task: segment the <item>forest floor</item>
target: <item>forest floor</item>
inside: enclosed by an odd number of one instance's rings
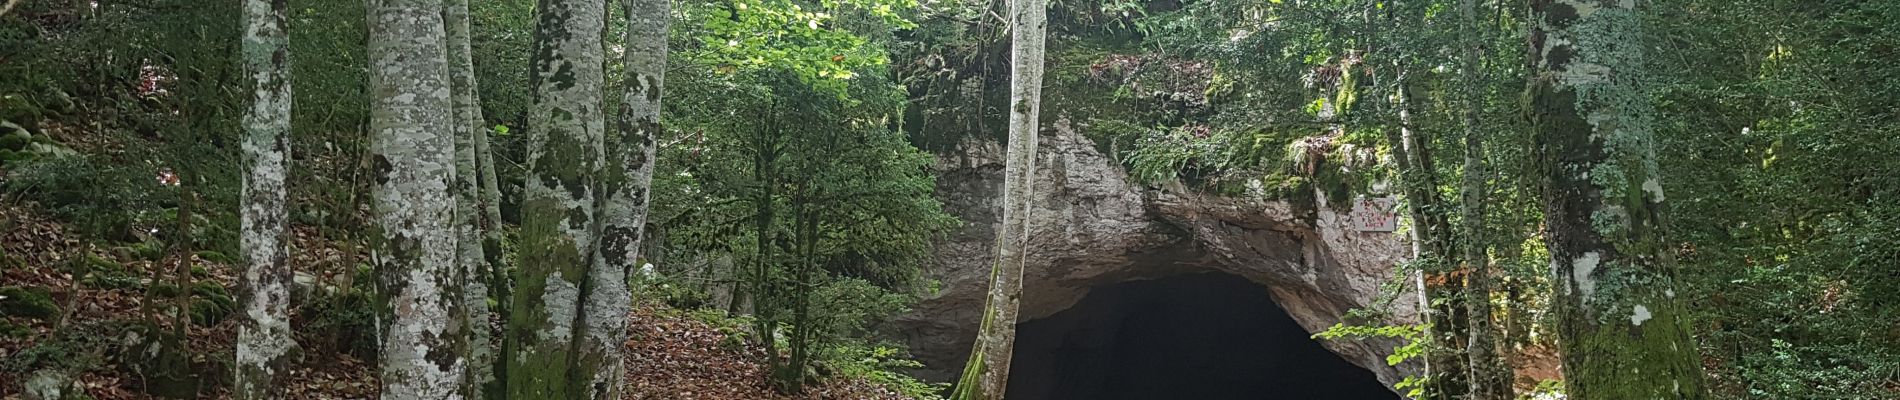
[[[146,288],[175,279],[169,272],[181,255],[169,254],[150,260],[82,242],[60,224],[20,206],[0,205],[0,287],[41,288],[58,307],[56,315],[39,318],[0,315],[0,400],[23,399],[23,383],[50,364],[68,372],[86,395],[98,400],[145,399],[142,376],[130,367],[127,337],[148,318],[143,304],[175,301],[165,296],[146,299]],[[642,305],[631,313],[626,369],[628,399],[729,400],[905,400],[906,396],[860,380],[835,379],[808,388],[800,395],[777,394],[768,384],[763,350],[728,335],[737,332],[686,312],[657,305]],[[304,355],[287,374],[283,399],[364,399],[376,397],[379,386],[374,362],[354,356],[333,338],[300,328],[299,341],[305,345]],[[228,399],[226,367],[236,332],[236,313],[209,324],[189,323],[186,344],[193,372],[207,383],[198,398]],[[190,287],[207,282],[234,293],[237,267],[186,253],[199,268]],[[319,258],[335,256],[335,249],[300,247]],[[293,265],[309,264],[311,257],[294,257]],[[120,266],[107,277],[102,271],[105,264]],[[158,326],[166,327],[165,316],[155,316]],[[310,237],[300,234],[299,243]]]

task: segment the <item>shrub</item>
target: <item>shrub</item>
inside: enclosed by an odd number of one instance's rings
[[[376,333],[374,301],[363,291],[352,291],[346,294],[317,296],[299,310],[294,326],[301,326],[298,341],[316,354],[339,352],[353,355],[366,360],[375,360],[378,353]]]
[[[72,222],[84,233],[90,236],[125,241],[136,241],[135,229],[162,216],[165,205],[176,197],[170,194],[171,188],[159,184],[145,171],[123,166],[108,166],[83,157],[53,157],[36,159],[22,163],[0,184],[6,191],[23,199],[35,201],[61,219]]]
[[[824,352],[826,358],[819,362],[841,376],[861,379],[901,393],[907,397],[918,400],[933,400],[942,399],[941,393],[951,386],[947,383],[929,383],[907,375],[902,371],[921,368],[922,364],[907,357],[906,351],[899,345],[887,343],[871,343],[855,341],[847,341]]]

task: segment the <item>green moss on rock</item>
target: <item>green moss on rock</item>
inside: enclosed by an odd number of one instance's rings
[[[165,255],[165,248],[161,243],[147,241],[133,245],[131,249],[139,258],[150,261],[157,261],[162,259]]]
[[[193,285],[193,293],[195,297],[190,311],[194,322],[207,326],[214,325],[230,315],[235,311],[236,304],[234,299],[220,283],[205,281]]]
[[[0,165],[19,163],[32,160],[37,158],[33,153],[3,149],[0,149]]]
[[[25,149],[27,145],[31,143],[31,136],[24,129],[6,121],[0,121],[0,149],[16,151],[20,151]]]
[[[236,264],[238,260],[223,253],[215,251],[206,250],[196,253],[199,258],[205,261],[228,264]]]
[[[59,314],[59,307],[50,294],[45,288],[9,286],[0,288],[0,316],[7,316],[43,319],[53,318]]]
[[[84,259],[88,268],[88,273],[96,274],[117,275],[123,275],[125,272],[124,266],[118,262],[101,256],[88,254]]]

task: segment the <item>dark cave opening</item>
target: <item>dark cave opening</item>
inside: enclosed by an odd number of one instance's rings
[[[1322,347],[1272,300],[1266,288],[1237,276],[1221,273],[1202,273],[1097,287],[1073,307],[1046,318],[1020,323],[1007,392],[1008,400],[1264,400],[1281,399],[1394,400],[1399,398],[1368,371],[1353,365]]]

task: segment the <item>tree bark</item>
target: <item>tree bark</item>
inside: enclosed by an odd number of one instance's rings
[[[624,0],[628,23],[625,40],[623,96],[614,129],[607,132],[604,144],[607,163],[602,166],[599,253],[587,278],[582,314],[584,321],[576,353],[577,382],[581,391],[578,398],[616,400],[622,398],[623,356],[631,298],[626,275],[640,263],[641,241],[648,212],[649,192],[657,150],[655,138],[661,133],[660,112],[666,59],[670,0]]]
[[[1021,282],[1026,261],[1027,244],[1031,231],[1028,221],[1033,205],[1033,190],[1044,57],[1047,6],[1045,0],[1011,0],[1009,4],[1011,23],[1011,95],[1002,220],[1002,227],[997,240],[997,254],[983,322],[973,352],[953,395],[954,399],[1001,400],[1006,391],[1022,289]]]
[[[1463,260],[1466,264],[1468,273],[1465,290],[1465,304],[1467,308],[1467,340],[1465,349],[1470,377],[1467,397],[1472,400],[1514,400],[1511,384],[1513,372],[1499,359],[1493,334],[1496,330],[1492,317],[1490,263],[1483,237],[1485,210],[1483,199],[1486,178],[1482,155],[1483,149],[1479,126],[1483,103],[1480,90],[1481,44],[1474,0],[1460,0],[1459,5],[1463,20],[1464,52],[1460,66],[1465,107],[1463,111],[1464,137],[1463,183],[1461,191]]]
[[[444,46],[447,54],[453,116],[451,124],[454,140],[456,173],[453,185],[456,202],[457,263],[460,267],[469,344],[465,356],[469,362],[463,395],[469,399],[501,398],[495,372],[498,344],[490,323],[490,291],[487,279],[493,272],[485,254],[480,178],[481,171],[477,159],[476,136],[485,134],[480,106],[476,99],[477,85],[472,62],[468,0],[446,0],[442,12],[446,33]]]
[[[1642,20],[1644,11],[1633,2],[1607,2],[1580,0],[1551,0],[1532,2],[1534,26],[1531,37],[1537,63],[1529,95],[1531,120],[1537,133],[1548,180],[1545,196],[1547,235],[1556,292],[1553,298],[1567,395],[1580,399],[1703,399],[1709,397],[1686,316],[1673,291],[1673,251],[1666,239],[1664,199],[1652,130],[1656,117],[1645,84]]]
[[[286,29],[287,7],[285,0],[246,0],[243,5],[242,64],[250,85],[251,106],[244,118],[243,158],[246,172],[241,190],[240,245],[247,266],[239,283],[239,302],[244,308],[237,338],[233,398],[246,400],[271,398],[276,386],[275,375],[286,366],[288,356],[295,345],[289,322],[291,271],[287,262],[287,243],[286,182],[292,95],[289,68],[289,43]]]
[[[464,295],[457,255],[455,218],[456,204],[451,191],[457,173],[454,161],[454,120],[440,0],[370,0],[369,40],[371,103],[371,153],[376,184],[373,190],[379,247],[378,267],[382,318],[386,326],[382,348],[382,398],[394,400],[415,399],[460,399],[467,368]]]
[[[1426,381],[1425,399],[1452,399],[1464,394],[1467,380],[1466,361],[1459,357],[1456,349],[1464,347],[1462,303],[1457,301],[1462,284],[1453,272],[1455,249],[1451,239],[1453,233],[1445,204],[1439,194],[1435,165],[1430,147],[1431,138],[1416,129],[1410,107],[1411,95],[1405,63],[1400,63],[1395,81],[1399,125],[1396,135],[1388,133],[1388,140],[1396,139],[1398,150],[1393,153],[1401,169],[1400,184],[1407,200],[1408,213],[1413,221],[1414,257],[1419,269],[1420,308],[1431,327],[1426,333],[1433,346],[1424,356]]]
[[[604,116],[601,103],[604,77],[603,41],[606,7],[604,0],[542,0],[538,3],[530,79],[535,101],[530,108],[527,150],[528,169],[523,199],[517,277],[509,316],[506,384],[509,398],[580,399],[572,381],[586,371],[575,371],[573,352],[582,320],[581,301],[597,247],[597,180],[603,164]]]
[[[497,303],[491,313],[496,314],[501,321],[508,321],[511,292],[502,246],[504,237],[500,206],[503,201],[499,187],[494,154],[490,147],[490,129],[486,125],[485,117],[478,114],[476,122],[483,125],[474,132],[473,143],[478,171],[478,198],[481,209],[478,220],[480,225],[482,249],[488,275],[478,278],[486,281],[490,295]],[[497,356],[493,364],[496,380],[491,388],[490,398],[506,398],[505,385],[501,379],[506,376],[506,363]],[[494,341],[498,349],[507,347],[502,339],[506,334],[499,334]],[[471,92],[471,99],[479,106],[479,92]]]

